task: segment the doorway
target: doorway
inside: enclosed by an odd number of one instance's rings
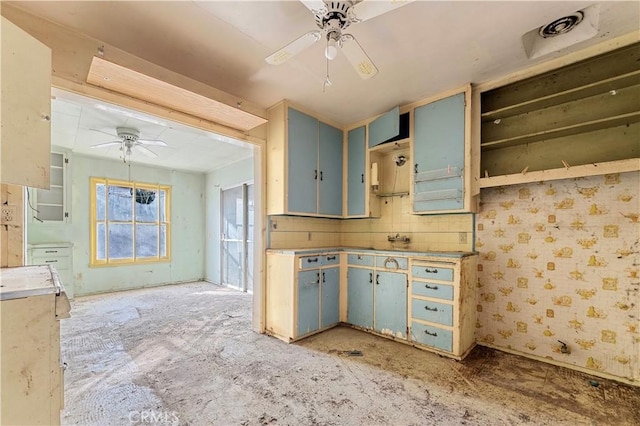
[[[254,188],[253,183],[246,183],[241,185],[221,190],[221,270],[221,279],[223,284],[245,292],[253,293],[253,258],[254,212]]]

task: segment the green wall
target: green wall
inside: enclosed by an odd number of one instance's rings
[[[172,232],[171,261],[164,263],[99,267],[89,267],[90,259],[89,233],[90,229],[89,178],[93,176],[129,180],[129,167],[121,161],[105,160],[73,154],[70,158],[67,183],[69,189],[70,219],[68,223],[41,223],[31,220],[31,212],[27,217],[27,244],[62,242],[73,242],[73,263],[74,291],[76,296],[198,280],[204,279],[205,263],[205,203],[205,174],[193,173],[139,165],[131,163],[131,180],[143,182],[172,185]]]

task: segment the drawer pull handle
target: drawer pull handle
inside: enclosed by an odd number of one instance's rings
[[[357,255],[357,259],[360,260],[364,259],[363,258],[362,255]]]
[[[438,289],[438,286],[430,286],[429,284],[425,284],[425,288],[427,289],[436,290]]]
[[[389,257],[390,258],[386,258],[384,262],[384,267],[388,269],[393,269],[387,265],[390,264],[394,265],[394,270],[398,270],[399,268],[399,264],[397,260],[393,258]]]
[[[425,305],[425,310],[437,312],[438,310],[438,308],[437,307],[431,308],[429,306]]]
[[[55,260],[45,260],[46,263],[56,263],[59,261]]]
[[[425,272],[428,273],[438,273],[438,269],[433,269],[425,268]]]
[[[425,330],[425,333],[428,335],[435,337],[437,337],[437,332],[434,332],[432,333],[427,330]]]
[[[55,250],[45,250],[45,253],[56,253],[59,251]]]
[[[311,258],[307,258],[306,261],[309,263],[313,263],[318,262],[318,258],[317,257],[312,259]]]
[[[332,256],[327,256],[327,260],[335,260],[336,258],[336,256],[334,255]]]

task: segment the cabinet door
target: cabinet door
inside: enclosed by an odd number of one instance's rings
[[[2,71],[1,88],[1,109],[2,125],[0,129],[1,148],[0,183],[48,189],[50,182],[49,170],[51,143],[50,117],[51,87],[51,50],[8,20],[2,16],[0,24],[2,44],[1,67]]]
[[[339,267],[321,269],[321,328],[330,326],[339,322]]]
[[[414,158],[414,184],[413,191],[415,212],[424,212],[444,210],[457,210],[463,208],[463,187],[465,144],[465,94],[462,93],[425,105],[415,109]]]
[[[302,271],[298,273],[298,291],[297,310],[298,314],[297,329],[297,337],[310,333],[319,329],[319,300],[320,270],[311,270],[309,271]]]
[[[319,142],[318,146],[319,160],[318,193],[319,197],[318,204],[318,213],[322,215],[331,215],[342,216],[343,182],[342,176],[343,168],[343,131],[321,122],[319,122]]]
[[[369,124],[369,147],[373,147],[382,143],[398,135],[400,131],[399,120],[399,107],[395,107],[394,109],[384,114],[377,118]]]
[[[288,212],[317,214],[317,208],[318,149],[318,120],[289,107],[288,112],[288,141],[287,145],[288,153],[287,159],[288,173],[288,189],[287,193],[288,199]]]
[[[375,316],[374,327],[376,331],[385,334],[389,334],[401,338],[406,338],[407,324],[407,275],[403,273],[376,271],[375,276],[374,294],[375,306]]]
[[[365,151],[366,147],[365,130],[365,126],[348,131],[348,159],[347,198],[347,216],[364,216],[366,212],[365,203]]]
[[[360,268],[348,268],[347,274],[348,286],[348,306],[347,317],[349,323],[369,329],[373,329],[373,270]]]

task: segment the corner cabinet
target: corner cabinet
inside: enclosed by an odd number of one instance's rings
[[[411,156],[413,163],[411,192],[413,213],[418,214],[446,212],[472,212],[470,156],[471,149],[470,134],[470,104],[471,88],[467,85],[466,90],[414,107],[414,131]]]
[[[339,324],[340,253],[307,253],[298,256],[295,252],[283,252],[275,251],[267,253],[266,332],[284,341],[291,342]]]
[[[51,143],[50,113],[51,103],[51,50],[4,17],[1,17],[1,26],[2,52],[1,107],[2,125],[0,130],[2,143],[1,148],[0,183],[48,189],[51,182],[49,172]]]
[[[291,107],[287,102],[281,102],[269,110],[269,117],[267,147],[267,186],[269,194],[267,202],[267,214],[287,214],[323,217],[342,217],[343,181],[343,131],[316,118]]]

